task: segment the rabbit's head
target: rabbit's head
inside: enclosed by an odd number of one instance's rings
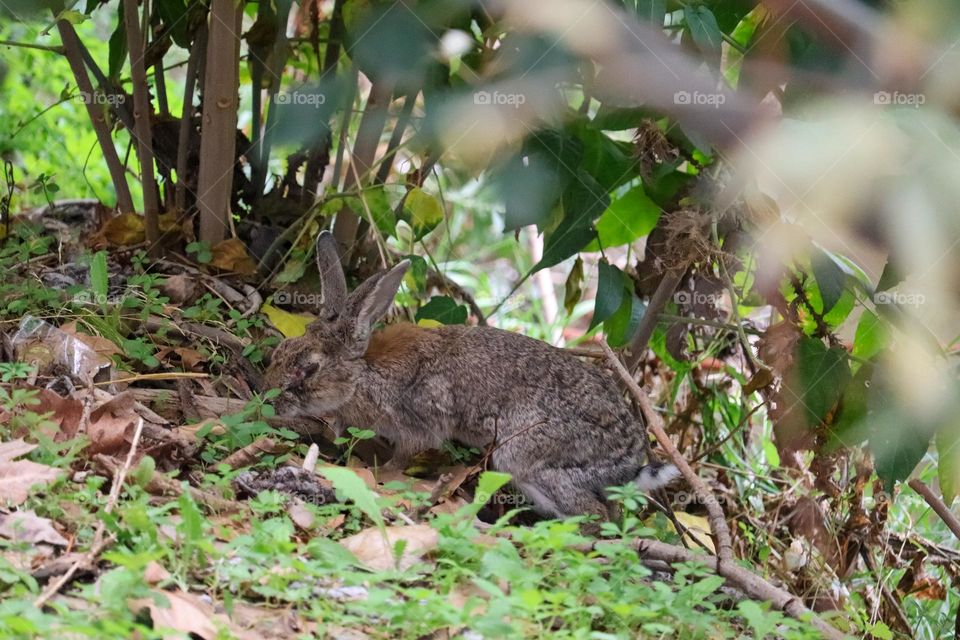
[[[353,398],[366,366],[363,360],[374,324],[384,316],[391,306],[404,274],[409,266],[409,261],[402,261],[391,269],[377,274],[365,281],[348,297],[346,282],[337,252],[335,239],[331,233],[323,231],[316,241],[316,258],[322,289],[322,299],[318,319],[308,326],[305,335],[284,341],[275,350],[264,380],[264,389],[279,388],[282,394],[274,401],[281,414],[322,416],[331,414]]]

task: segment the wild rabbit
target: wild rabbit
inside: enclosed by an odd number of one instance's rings
[[[645,464],[644,434],[609,373],[541,341],[494,328],[457,325],[428,328],[399,323],[374,332],[373,327],[388,311],[410,262],[406,261],[365,281],[349,296],[332,234],[323,231],[316,242],[317,260],[322,286],[320,317],[309,326],[304,336],[284,341],[275,351],[264,381],[265,387],[282,389],[275,406],[281,414],[331,417],[338,432],[348,426],[368,427],[392,441],[396,451],[390,466],[402,466],[414,454],[450,439],[478,448],[492,447],[492,468],[511,474],[514,482],[542,515],[560,517],[581,514],[607,515],[605,488],[634,482],[645,492],[663,486],[679,475],[675,467],[659,463]]]

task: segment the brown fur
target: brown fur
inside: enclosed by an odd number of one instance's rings
[[[400,466],[415,453],[451,440],[490,451],[491,466],[512,475],[513,481],[538,511],[551,516],[606,513],[606,488],[633,482],[647,491],[667,483],[677,474],[674,468],[646,464],[643,430],[622,397],[610,372],[576,358],[541,341],[489,327],[453,325],[428,329],[401,323],[372,334],[372,328],[389,310],[409,263],[405,262],[362,283],[351,295],[345,296],[346,287],[332,236],[318,238],[318,265],[324,285],[324,306],[305,336],[285,341],[275,350],[264,386],[283,390],[275,402],[278,412],[331,418],[337,431],[353,426],[372,429],[394,443],[394,466]]]

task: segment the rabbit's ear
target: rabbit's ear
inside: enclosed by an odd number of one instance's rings
[[[332,233],[328,231],[324,231],[319,234],[316,243],[316,261],[321,283],[322,303],[321,307],[324,315],[328,318],[336,317],[342,312],[347,295],[347,289],[345,277],[337,250],[337,243]]]
[[[351,350],[358,356],[365,353],[373,325],[385,315],[392,305],[404,275],[410,265],[410,260],[403,260],[388,271],[372,277],[355,290],[347,305],[351,317],[347,321],[352,323],[350,332],[354,340]]]

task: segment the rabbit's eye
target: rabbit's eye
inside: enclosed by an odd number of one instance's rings
[[[311,362],[301,369],[302,373],[301,374],[303,378],[306,378],[315,375],[319,369],[319,364],[315,362]]]

